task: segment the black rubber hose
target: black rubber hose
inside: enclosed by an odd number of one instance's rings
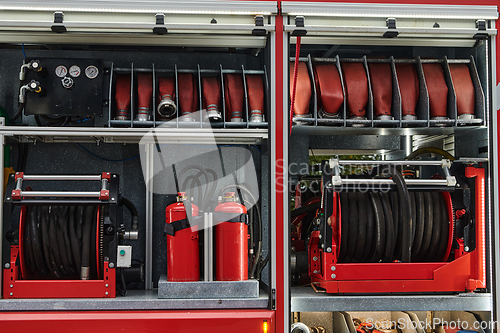
[[[76,230],[77,226],[75,222],[75,218],[76,208],[75,206],[69,206],[69,231],[71,243],[72,252],[76,270],[77,275],[80,275],[81,263],[81,255],[80,240],[78,239]]]
[[[52,207],[49,210],[49,221],[50,225],[49,230],[50,242],[51,252],[55,260],[58,269],[62,276],[66,276],[68,275],[65,270],[61,257],[59,245],[58,233],[58,229],[56,224],[57,216],[55,213],[56,207]]]
[[[415,237],[412,249],[412,259],[414,262],[417,258],[417,256],[420,251],[424,234],[424,220],[425,216],[424,195],[422,192],[415,192],[416,204],[416,221],[415,219],[416,230]]]
[[[354,260],[357,262],[361,262],[364,249],[366,245],[367,216],[366,208],[366,200],[365,193],[357,192],[356,194],[356,198],[358,209],[358,235],[356,243],[356,246],[354,254]]]
[[[82,268],[85,267],[90,269],[90,247],[92,246],[91,241],[91,233],[93,213],[93,206],[85,206],[83,214],[83,222],[84,220],[82,231],[82,258],[81,262]]]
[[[18,108],[16,112],[10,120],[12,123],[19,118],[22,114],[22,112],[24,108],[24,104],[20,104],[19,103]]]
[[[26,213],[26,217],[24,223],[24,236],[23,234],[24,241],[23,245],[24,249],[25,261],[24,260],[25,265],[25,269],[29,271],[34,274],[36,271],[36,266],[30,240],[31,234],[31,224],[30,222],[31,218],[31,214],[34,207],[28,207]]]
[[[411,192],[409,192],[411,204],[412,224],[412,250],[413,248],[413,244],[415,240],[416,228],[416,200],[415,193]]]
[[[71,267],[70,263],[68,259],[68,254],[66,246],[65,237],[63,228],[65,223],[61,218],[61,210],[63,210],[63,207],[58,207],[56,211],[54,208],[55,217],[57,229],[58,243],[59,247],[60,255],[66,276],[71,276]]]
[[[48,275],[48,271],[46,268],[44,259],[43,254],[43,248],[39,223],[41,217],[41,213],[39,207],[33,206],[30,212],[30,235],[31,247],[33,251],[33,256],[37,271],[36,271],[40,276],[40,272],[44,276]]]
[[[439,193],[439,200],[441,212],[441,220],[440,224],[441,228],[441,235],[437,252],[436,261],[442,261],[448,258],[442,258],[445,256],[448,244],[449,238],[449,218],[447,209],[445,201],[441,193]]]
[[[72,244],[69,237],[68,213],[69,207],[65,206],[60,208],[59,215],[59,223],[61,227],[64,236],[64,240],[67,260],[68,262],[68,266],[67,270],[72,276],[76,276],[75,264],[73,260],[72,248]]]
[[[295,209],[291,211],[291,218],[293,218],[300,215],[305,214],[309,212],[314,211],[320,208],[321,208],[321,202],[317,202],[304,207],[300,207]]]
[[[139,229],[138,218],[138,213],[137,209],[133,203],[126,198],[122,197],[120,203],[126,207],[128,209],[132,216],[131,227],[132,230],[137,230]]]
[[[402,249],[403,229],[402,223],[404,223],[403,218],[403,211],[399,207],[399,201],[397,192],[391,191],[389,194],[391,204],[391,208],[393,212],[394,226],[395,244],[394,249],[393,258],[397,259],[401,258]]]
[[[411,250],[413,237],[412,236],[413,224],[411,208],[411,202],[409,192],[405,182],[400,172],[392,165],[388,165],[389,172],[392,177],[392,179],[396,185],[398,190],[399,200],[399,207],[403,213],[403,232],[402,247],[401,262],[410,262],[411,258]]]
[[[58,273],[57,268],[54,263],[51,259],[50,254],[49,242],[50,242],[49,238],[48,227],[48,207],[46,206],[41,207],[41,212],[40,225],[42,236],[43,251],[45,262],[51,274],[57,277],[61,276]]]
[[[441,236],[441,224],[442,220],[441,213],[441,207],[439,199],[440,193],[436,192],[431,193],[432,198],[433,210],[434,215],[433,218],[434,221],[432,231],[432,236],[430,246],[425,258],[426,261],[435,261],[437,260],[439,244]]]
[[[393,216],[389,202],[389,197],[387,193],[380,193],[381,200],[385,218],[386,224],[386,246],[385,251],[383,257],[383,262],[391,262],[392,260],[394,249],[394,239],[395,241],[394,232],[394,225]]]
[[[365,198],[365,205],[367,213],[367,221],[365,246],[363,254],[363,262],[369,262],[370,258],[373,253],[374,235],[375,223],[375,219],[373,209],[370,198],[366,193]]]
[[[356,193],[348,193],[349,211],[349,237],[347,247],[346,262],[351,262],[354,260],[354,256],[356,249],[358,238],[357,240],[358,220],[358,209],[356,197]]]
[[[373,207],[375,220],[375,238],[374,236],[375,244],[375,250],[369,262],[379,262],[382,258],[383,254],[385,250],[386,234],[385,229],[385,220],[382,205],[380,201],[379,194],[375,192],[369,192],[370,198]]]
[[[424,233],[421,247],[419,252],[417,256],[417,260],[423,261],[426,255],[430,245],[432,237],[433,223],[433,210],[432,197],[430,192],[424,192],[424,205],[425,209],[424,228]]]
[[[340,262],[344,262],[347,252],[347,248],[349,233],[349,207],[348,196],[346,192],[340,192],[341,214],[341,235],[340,254],[339,258]]]

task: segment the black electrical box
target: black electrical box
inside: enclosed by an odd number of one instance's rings
[[[24,82],[27,83],[34,80],[40,83],[41,90],[39,93],[32,91],[26,91],[26,99],[24,111],[25,115],[44,115],[61,117],[62,116],[102,116],[103,110],[103,91],[102,87],[104,74],[103,67],[103,61],[100,59],[75,59],[34,58],[32,59],[26,59],[26,64],[32,60],[38,60],[41,66],[41,70],[37,71],[26,69],[26,77]]]

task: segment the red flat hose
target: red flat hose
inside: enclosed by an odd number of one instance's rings
[[[430,106],[430,110],[431,118],[442,117],[447,117],[447,102],[448,88],[445,81],[444,77],[444,73],[441,64],[427,63],[422,65],[426,82],[429,95]]]
[[[221,96],[221,87],[220,82],[217,77],[202,77],[203,101],[203,108],[206,109],[207,115],[210,118],[220,118],[219,108]]]
[[[264,95],[264,90],[263,81],[261,75],[255,74],[247,74],[246,77],[246,81],[248,93],[248,100],[250,112],[250,122],[263,122]]]
[[[317,63],[313,66],[315,77],[316,89],[318,105],[318,109],[323,109],[324,114],[329,117],[334,117],[338,115],[341,106],[344,100],[344,97],[339,73],[335,64],[327,63]]]
[[[368,63],[373,92],[374,112],[375,117],[386,116],[391,116],[392,94],[392,75],[391,68],[389,63]]]
[[[468,66],[465,64],[451,64],[449,65],[453,83],[455,90],[457,101],[457,109],[458,115],[473,115],[475,106],[475,95],[474,88],[470,74]]]
[[[350,117],[365,117],[367,104],[368,104],[368,81],[363,63],[355,62],[345,62],[341,64],[344,75],[345,84],[346,88],[347,102]]]
[[[150,119],[150,111],[152,100],[153,86],[152,77],[152,73],[140,73],[137,75],[138,83],[138,110],[137,119],[141,121],[146,121]]]
[[[176,111],[175,104],[174,100],[175,100],[175,77],[160,77],[158,82],[159,88],[159,98],[160,100],[158,108],[158,112],[161,118],[165,119],[166,118],[174,115]]]
[[[226,103],[225,121],[238,122],[243,122],[243,110],[244,94],[243,81],[241,75],[237,74],[224,74],[225,86],[225,105]]]
[[[299,66],[300,44],[301,44],[301,36],[297,36],[296,39],[296,50],[295,57],[293,81],[292,89],[290,116],[290,136],[292,132],[293,118],[294,112],[295,106],[294,108],[295,103],[296,91],[297,81]]]
[[[181,116],[186,116],[185,120],[194,120],[188,116],[195,111],[197,105],[196,101],[197,97],[197,91],[195,82],[194,77],[192,73],[179,73],[178,76],[179,98],[179,104],[181,112]]]
[[[419,97],[419,82],[416,69],[414,64],[410,63],[396,63],[396,72],[401,96],[402,112],[403,116],[416,116],[416,108],[418,103]]]
[[[116,120],[130,120],[131,93],[131,79],[130,74],[120,74],[116,76],[115,100],[116,106]]]

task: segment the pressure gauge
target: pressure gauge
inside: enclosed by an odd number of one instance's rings
[[[90,79],[94,79],[98,76],[99,72],[98,68],[96,66],[90,65],[85,70],[85,75]]]
[[[74,65],[69,68],[69,73],[71,76],[76,78],[77,77],[81,74],[81,70],[79,66],[75,65]]]
[[[66,76],[68,72],[67,68],[63,65],[60,65],[56,67],[55,72],[56,76],[62,78]]]

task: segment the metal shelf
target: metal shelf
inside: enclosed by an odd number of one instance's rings
[[[206,309],[266,309],[268,306],[268,294],[261,290],[259,298],[223,299],[158,299],[158,294],[157,290],[130,290],[125,297],[91,299],[0,299],[0,312],[9,311],[70,311],[93,310],[167,310]]]
[[[417,294],[407,295],[390,295],[386,296],[374,295],[353,296],[351,295],[335,295],[323,293],[317,293],[309,286],[307,287],[295,287],[291,288],[291,312],[314,312],[337,311],[422,311],[426,310],[431,311],[492,311],[492,295],[489,293],[472,293],[449,295],[421,295]]]
[[[5,126],[0,129],[0,134],[17,141],[60,142],[89,142],[120,143],[172,143],[187,144],[191,143],[238,144],[260,144],[262,140],[268,138],[268,130],[252,128],[248,129],[217,129],[195,128],[112,128],[67,127],[63,128],[45,127],[11,126]]]
[[[293,125],[292,134],[303,135],[443,135],[458,134],[473,131],[485,130],[488,128],[484,126],[443,127],[428,127],[388,128],[366,127],[348,127],[326,126]]]

